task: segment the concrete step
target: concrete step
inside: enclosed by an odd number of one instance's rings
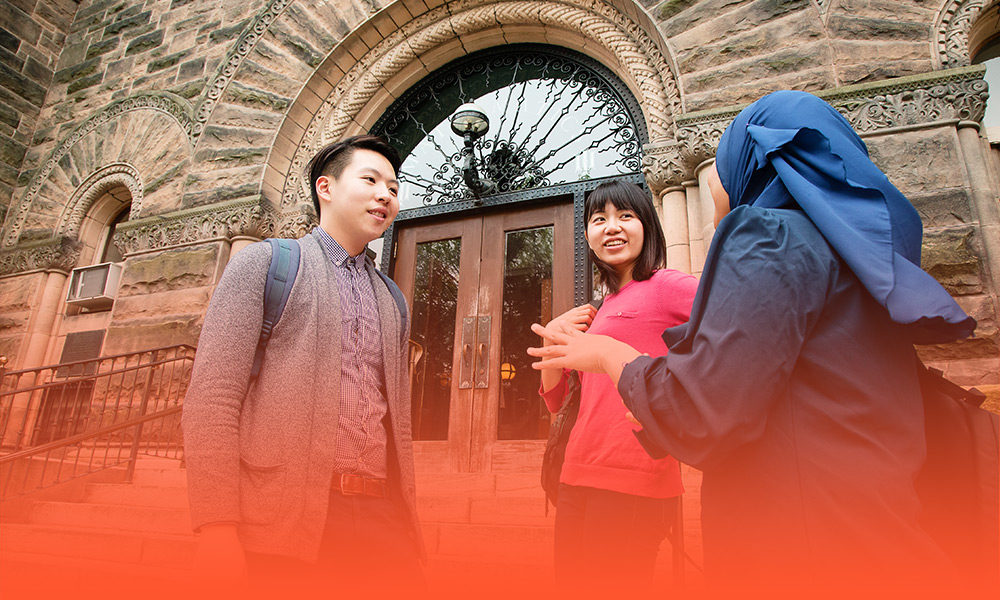
[[[61,525],[115,531],[129,531],[147,533],[161,533],[184,534],[191,532],[189,511],[183,509],[103,504],[82,504],[66,502],[37,502],[32,508],[28,523],[42,525]]]

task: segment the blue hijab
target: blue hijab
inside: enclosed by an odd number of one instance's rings
[[[829,104],[806,92],[780,91],[765,96],[743,110],[722,135],[716,161],[722,184],[730,197],[730,209],[743,204],[766,208],[801,208],[874,298],[887,309],[892,320],[907,327],[915,343],[942,343],[970,336],[975,328],[975,320],[965,314],[945,289],[920,267],[922,224],[916,210],[869,158],[867,148],[846,119]]]

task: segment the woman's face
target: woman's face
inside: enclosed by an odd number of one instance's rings
[[[642,251],[644,239],[644,230],[639,217],[631,209],[618,209],[609,201],[602,210],[593,212],[588,221],[585,236],[590,247],[598,258],[612,267],[619,275],[622,285],[630,281],[632,269]]]
[[[722,219],[730,212],[730,201],[729,196],[723,187],[718,172],[716,163],[713,163],[706,172],[706,178],[713,201],[715,210],[714,219],[714,224],[717,228]]]

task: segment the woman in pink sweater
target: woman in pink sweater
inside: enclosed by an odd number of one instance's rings
[[[682,488],[678,463],[672,456],[654,461],[635,438],[620,396],[608,375],[581,372],[581,401],[579,417],[570,435],[560,480],[555,526],[555,574],[561,584],[593,591],[594,587],[647,587],[651,581],[658,549],[671,523]],[[661,335],[664,330],[688,321],[698,279],[675,270],[665,269],[666,250],[662,230],[649,197],[637,185],[616,180],[596,187],[587,200],[585,208],[586,236],[599,277],[608,292],[599,310],[588,304],[576,307],[550,321],[546,328],[561,332],[568,328],[614,337],[654,357],[668,352]],[[541,394],[551,412],[558,411],[564,398],[568,371],[543,369]]]

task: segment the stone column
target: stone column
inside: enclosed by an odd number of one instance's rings
[[[994,290],[993,297],[995,307],[997,302],[996,285],[1000,280],[1000,194],[991,178],[984,145],[980,136],[978,124],[973,122],[960,122],[958,126],[959,141],[970,183],[973,209],[980,226],[980,232],[984,253],[984,261],[988,267],[988,276]]]
[[[68,275],[60,271],[48,271],[40,299],[33,318],[28,327],[26,334],[27,341],[24,354],[20,361],[21,368],[31,368],[42,365],[45,360],[50,341],[54,333],[54,327],[62,295],[65,291],[65,285]]]
[[[667,256],[666,261],[667,268],[678,270],[687,273],[691,273],[692,269],[688,223],[688,215],[687,198],[683,187],[678,186],[664,189],[660,197],[661,209],[660,217],[666,243]]]
[[[244,248],[259,240],[260,239],[244,236],[237,236],[232,239],[229,257],[231,261],[232,256]]]

